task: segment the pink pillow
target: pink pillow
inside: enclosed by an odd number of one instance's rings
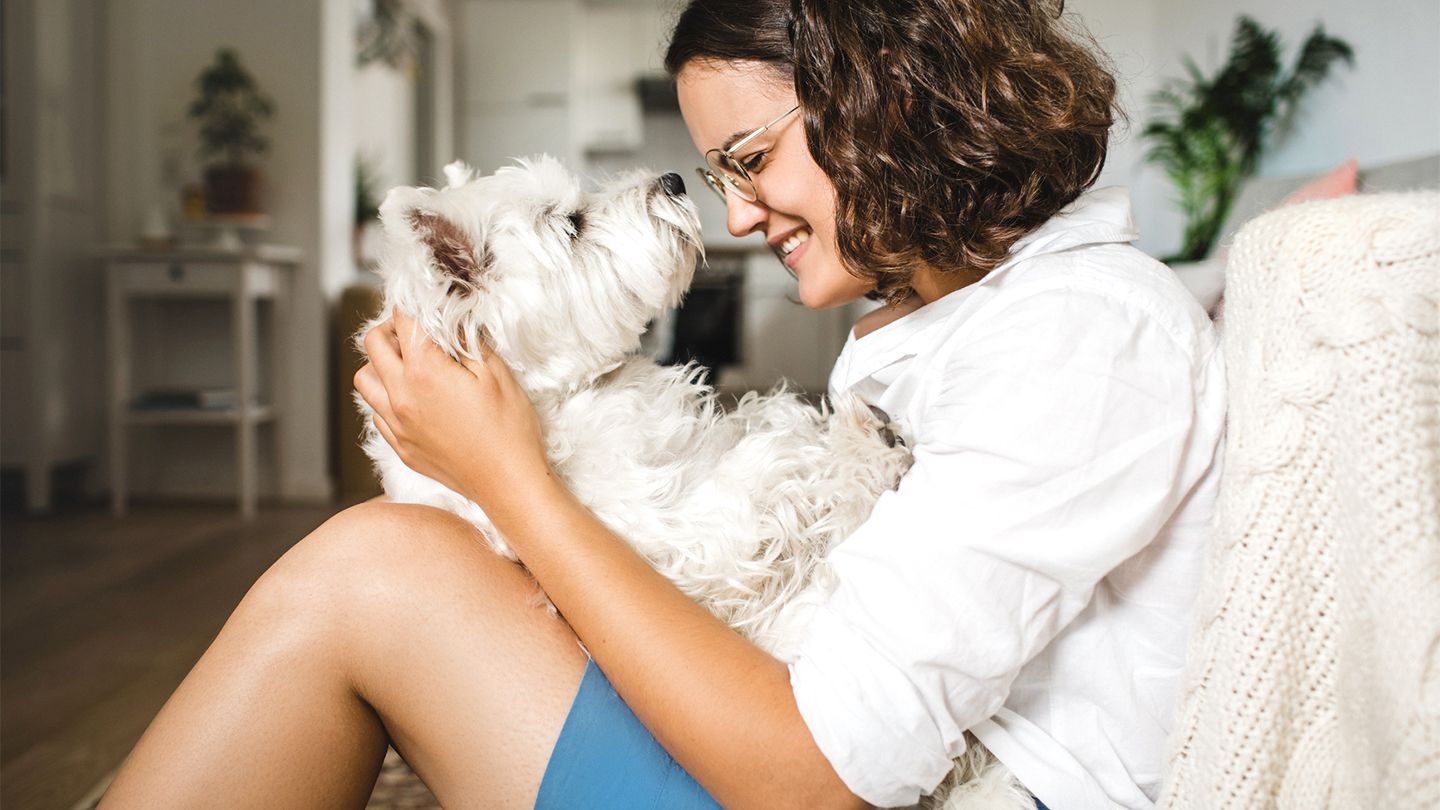
[[[1281,206],[1319,200],[1331,199],[1355,193],[1357,189],[1357,161],[1351,158],[1323,175],[1305,184],[1285,198]]]
[[[1298,188],[1280,203],[1280,207],[1288,205],[1335,198],[1355,193],[1357,189],[1357,174],[1358,168],[1356,159],[1349,159],[1328,172]],[[1209,312],[1218,331],[1223,328],[1224,296],[1223,291]],[[1225,262],[1228,252],[1228,244],[1217,253],[1218,262]]]

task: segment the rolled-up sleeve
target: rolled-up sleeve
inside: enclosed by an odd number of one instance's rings
[[[1196,417],[1192,356],[1141,307],[1111,295],[1057,286],[978,313],[927,361],[926,386],[911,409],[915,462],[896,490],[882,495],[868,520],[831,554],[838,587],[814,615],[790,672],[797,704],[818,745],[852,792],[878,806],[907,806],[935,787],[965,747],[963,731],[1003,707],[1016,673],[1084,609],[1100,579],[1155,538],[1184,495],[1179,476]]]

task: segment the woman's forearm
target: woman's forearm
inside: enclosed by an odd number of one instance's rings
[[[552,475],[544,485],[512,490],[501,501],[487,505],[487,513],[543,587],[631,709],[675,759],[726,807],[743,808],[864,806],[845,787],[816,746],[796,706],[785,665],[739,635],[688,598],[601,523]]]

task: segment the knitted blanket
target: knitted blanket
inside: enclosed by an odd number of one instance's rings
[[[1199,599],[1160,807],[1181,810],[1440,807],[1440,192],[1353,196],[1284,208],[1256,219],[1239,234],[1229,259],[1224,342],[1230,401],[1217,530]]]

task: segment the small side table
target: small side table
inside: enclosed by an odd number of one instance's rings
[[[113,513],[125,515],[128,493],[129,427],[137,425],[226,425],[234,427],[239,511],[246,520],[255,516],[257,485],[257,435],[260,424],[275,423],[275,459],[278,466],[283,450],[279,427],[286,355],[291,275],[301,256],[298,248],[274,245],[258,245],[232,251],[209,248],[182,248],[166,251],[111,250],[101,255],[107,264],[107,300],[110,341],[109,363],[111,372],[109,403]],[[143,298],[198,299],[227,299],[231,310],[230,338],[236,374],[234,406],[222,408],[178,407],[139,410],[134,407],[131,302]],[[257,402],[260,363],[256,319],[257,302],[268,299],[273,305],[271,352],[268,365],[272,375],[269,402]],[[185,335],[173,335],[165,339],[182,341]]]

